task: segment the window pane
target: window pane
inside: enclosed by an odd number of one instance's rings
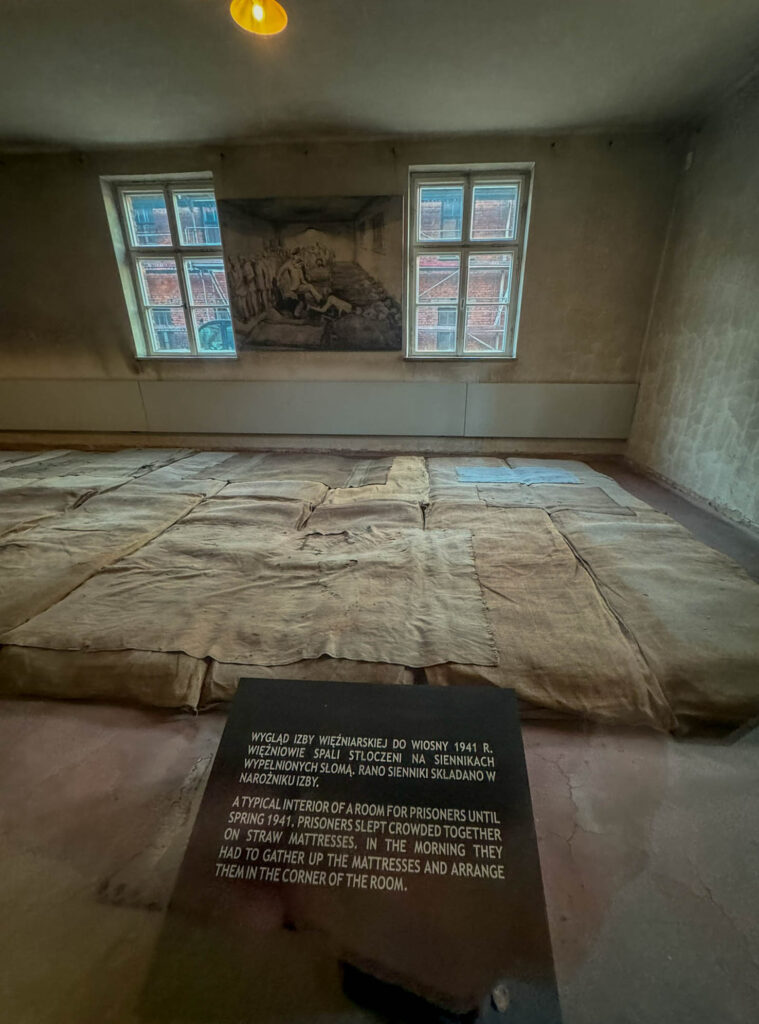
[[[225,305],[229,303],[223,260],[219,258],[200,258],[196,259],[186,259],[184,263],[187,283],[191,305]]]
[[[463,186],[445,186],[421,186],[418,193],[418,241],[456,241],[462,238],[463,199]]]
[[[235,352],[235,346],[231,316],[229,307],[203,307],[193,309],[192,313],[196,331],[197,346],[199,352]]]
[[[184,312],[181,308],[172,308],[158,309],[152,308],[147,311],[153,350],[157,352],[190,352],[190,346]]]
[[[460,264],[460,255],[456,254],[430,255],[417,256],[417,304],[446,304],[457,303],[459,296]]]
[[[165,200],[162,192],[124,192],[124,203],[132,244],[136,246],[171,246],[172,242]]]
[[[221,241],[217,208],[213,190],[205,191],[174,191],[175,208],[180,237],[180,245],[220,245]]]
[[[137,264],[145,305],[182,305],[182,300],[175,259],[140,259]]]
[[[483,302],[496,303],[509,301],[513,266],[513,253],[481,253],[469,255],[467,291],[467,303],[471,304]]]
[[[492,352],[501,354],[505,352],[506,336],[509,308],[507,304],[491,305],[481,304],[467,307],[466,320],[466,329],[464,343],[464,351],[468,353],[479,353]]]
[[[457,307],[418,306],[416,312],[416,330],[415,347],[417,352],[448,352],[455,353],[456,347],[456,337]]]
[[[471,240],[511,240],[516,239],[519,187],[516,183],[506,185],[479,185],[474,187],[473,194]]]

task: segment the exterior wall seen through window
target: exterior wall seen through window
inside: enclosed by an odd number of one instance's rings
[[[232,356],[236,354],[215,195],[210,181],[189,181],[177,182],[120,182],[113,186],[123,245],[140,322],[134,329],[138,355],[150,357],[205,357]]]
[[[472,172],[412,173],[410,188],[407,354],[413,358],[513,358],[516,348],[516,332],[526,236],[530,180],[529,171],[504,171]]]

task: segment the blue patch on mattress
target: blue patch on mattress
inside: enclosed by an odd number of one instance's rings
[[[551,467],[523,467],[515,469],[508,467],[479,467],[457,466],[456,471],[459,482],[476,483],[520,483],[527,484],[550,483],[579,483],[579,477],[565,470]]]

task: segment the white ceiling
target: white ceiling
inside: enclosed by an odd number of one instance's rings
[[[6,143],[92,145],[192,142],[280,136],[486,132],[586,128],[674,122],[690,118],[749,70],[759,54],[759,0],[283,0],[291,21],[281,36],[260,39],[240,30],[229,17],[227,0],[6,0],[0,7],[0,140]]]

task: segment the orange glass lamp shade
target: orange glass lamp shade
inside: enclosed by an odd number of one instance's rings
[[[247,31],[262,35],[271,35],[279,33],[286,27],[288,20],[287,14],[282,5],[275,0],[232,0],[230,7],[231,16],[238,25]]]

